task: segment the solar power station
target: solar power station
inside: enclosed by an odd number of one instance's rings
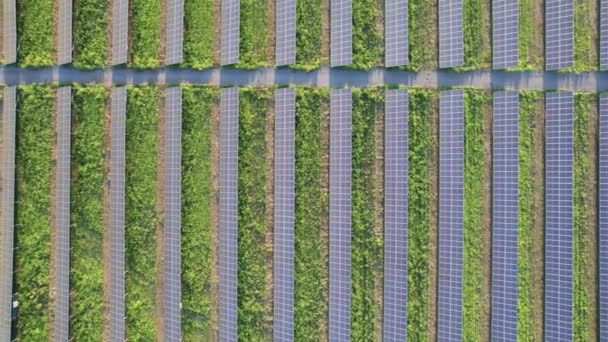
[[[599,330],[599,338],[602,342],[608,340],[608,93],[602,93],[600,97],[599,144],[599,245]]]
[[[184,0],[166,0],[167,12],[166,37],[166,53],[165,64],[170,65],[182,63],[183,59],[183,43],[184,21]]]
[[[4,87],[3,93],[2,106],[2,141],[0,153],[1,163],[2,168],[1,173],[0,204],[1,208],[0,217],[1,221],[0,236],[0,341],[11,341],[11,330],[13,295],[12,287],[13,279],[14,219],[15,162],[15,131],[16,87]]]
[[[129,0],[112,0],[112,7],[112,65],[118,65],[127,63],[128,57],[128,45],[129,33],[128,26],[129,4]]]
[[[330,198],[329,213],[329,333],[329,342],[350,341],[351,263],[351,166],[352,144],[352,98],[350,89],[333,89],[330,96],[330,163],[329,194]]]
[[[545,3],[545,65],[546,70],[553,70],[573,67],[573,4],[573,0],[547,0]]]
[[[600,70],[608,70],[608,0],[601,0],[600,7],[600,33],[599,31],[600,39],[600,62]]]
[[[5,0],[3,2],[2,23],[3,21],[3,64],[12,64],[16,62],[17,52],[17,42],[16,33],[17,29],[16,25],[16,1],[9,1]]]
[[[572,324],[573,290],[573,207],[573,92],[552,92],[546,94],[545,173],[546,181],[545,204],[545,341],[571,341],[573,336]]]
[[[344,66],[352,63],[352,0],[331,0],[330,7],[330,63],[332,67]]]
[[[500,91],[494,93],[493,102],[493,126],[492,211],[492,264],[491,287],[491,341],[517,341],[518,265],[518,168],[519,161],[518,148],[518,127],[519,95],[518,91]]]
[[[408,231],[408,134],[409,101],[408,91],[404,89],[386,90],[385,117],[385,145],[384,155],[385,171],[384,230],[385,241],[384,250],[384,294],[383,331],[384,341],[391,342],[406,341],[407,335],[407,291],[408,263],[407,259]]]
[[[237,87],[232,88],[225,88],[221,90],[220,107],[221,114],[220,125],[220,222],[219,271],[220,275],[219,292],[219,341],[237,341],[237,278],[238,256],[238,191],[238,147],[239,91]]]
[[[463,5],[462,0],[439,0],[439,68],[448,68],[462,66],[464,62],[463,41]]]
[[[519,56],[518,51],[519,11],[519,5],[518,0],[492,0],[492,44],[493,68],[497,69],[514,68],[518,66]]]
[[[164,328],[164,341],[181,341],[181,276],[181,171],[181,142],[182,92],[181,87],[172,87],[166,89],[165,110],[165,170],[164,175],[165,179],[164,214],[164,282],[163,286]]]
[[[275,52],[276,66],[282,66],[296,63],[296,0],[276,0],[276,50]]]
[[[295,147],[295,89],[291,88],[276,89],[275,96],[275,117],[274,172],[274,271],[274,341],[283,342],[294,341],[294,313],[293,309],[294,303],[294,221],[295,191],[294,187]]]
[[[407,65],[409,61],[408,30],[408,0],[385,0],[385,67],[393,67]]]
[[[57,40],[57,52],[58,64],[66,64],[72,62],[72,0],[59,0],[57,3],[58,9],[57,32],[58,35]]]
[[[240,0],[222,0],[221,5],[221,65],[229,65],[239,63],[240,19]]]
[[[439,192],[439,233],[438,300],[438,322],[437,337],[439,341],[461,341],[462,337],[463,261],[463,227],[464,221],[463,212],[464,176],[464,93],[462,89],[445,91],[440,92],[440,113]]]
[[[109,341],[125,341],[125,335],[125,146],[126,130],[125,126],[126,112],[126,86],[112,89],[111,98],[111,123],[110,184],[110,267],[109,302],[109,326],[107,335]]]

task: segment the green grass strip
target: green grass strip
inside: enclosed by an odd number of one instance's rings
[[[184,66],[190,67],[196,69],[203,69],[213,66],[214,46],[214,17],[215,7],[214,0],[185,0],[184,3]]]
[[[324,300],[324,286],[327,274],[323,275],[324,270],[322,252],[322,223],[327,220],[328,194],[322,183],[322,159],[323,155],[321,138],[322,122],[321,112],[323,104],[328,102],[328,90],[322,89],[298,88],[296,104],[295,161],[295,242],[294,255],[295,259],[294,286],[294,340],[305,342],[317,342],[321,335],[322,321],[326,318],[327,304]]]
[[[161,0],[130,0],[130,13],[131,13],[129,26],[130,36],[130,66],[136,68],[155,68],[160,66],[161,30]]]
[[[483,0],[464,0],[463,7],[464,62],[464,68],[471,69],[476,69],[491,65],[491,49],[489,45],[489,40],[488,35],[490,34],[489,27],[484,15],[489,9],[489,3]]]
[[[212,233],[211,207],[212,199],[212,171],[211,156],[212,138],[211,123],[213,106],[219,97],[218,90],[212,88],[186,85],[183,90],[182,137],[182,219],[181,231],[182,243],[181,247],[182,253],[182,336],[185,341],[193,341],[208,340],[212,339],[211,314],[212,295],[210,291],[211,285],[212,257],[211,253]]]
[[[378,0],[352,0],[353,26],[352,39],[353,49],[352,64],[350,67],[357,69],[368,69],[380,65],[383,59],[384,29],[381,25],[378,25],[380,19],[383,14],[380,7]]]
[[[297,0],[296,5],[296,14],[297,18],[296,27],[296,64],[292,66],[297,69],[310,70],[317,68],[321,65],[322,34],[322,21],[321,0]]]
[[[255,342],[269,340],[271,328],[270,323],[267,319],[266,284],[265,280],[269,253],[265,246],[265,236],[269,227],[266,218],[266,129],[266,115],[272,94],[271,90],[262,90],[251,87],[245,87],[240,90],[239,140],[238,163],[238,283],[238,326],[239,340]]]
[[[377,157],[376,152],[375,122],[377,114],[383,103],[383,93],[377,88],[360,88],[353,89],[352,134],[352,214],[351,277],[351,339],[355,341],[373,341],[375,337],[375,321],[378,308],[375,299],[375,288],[383,284],[376,284],[375,270],[383,259],[382,238],[375,235],[375,205],[377,195],[375,191],[375,162]]]
[[[597,68],[597,53],[590,53],[595,47],[592,43],[592,32],[597,29],[597,22],[590,20],[591,16],[591,0],[574,0],[574,71],[578,72],[591,70]]]
[[[429,0],[410,0],[408,3],[409,21],[408,19],[409,33],[408,39],[409,41],[409,65],[405,68],[417,71],[423,68],[430,69],[436,64],[437,57],[435,44],[433,44],[436,40],[436,15],[437,5],[435,1]]]
[[[269,66],[268,23],[268,15],[269,11],[268,4],[268,0],[241,0],[240,5],[240,61],[236,66],[246,69],[250,69]]]
[[[73,338],[77,340],[102,340],[104,275],[103,250],[104,226],[104,117],[106,89],[102,86],[84,86],[76,85],[73,103],[72,179],[71,198],[71,267],[70,277],[73,296],[71,306]]]
[[[431,115],[433,108],[432,103],[437,101],[437,93],[426,89],[409,89],[409,148],[408,157],[409,161],[408,196],[408,281],[407,311],[408,313],[407,332],[408,341],[427,341],[428,337],[429,291],[430,281],[429,276],[430,262],[430,233],[431,217],[430,188],[431,182],[430,178],[432,151]]]
[[[106,0],[80,0],[73,3],[75,7],[74,44],[74,66],[83,69],[89,69],[102,68],[106,65],[108,37],[108,6],[109,2]]]
[[[535,61],[534,56],[532,56],[532,51],[534,47],[535,41],[534,37],[535,33],[534,29],[535,27],[535,0],[519,0],[519,12],[527,14],[519,16],[518,38],[519,40],[518,46],[519,50],[519,69],[529,69],[541,66],[542,61]]]
[[[140,341],[152,341],[156,339],[156,326],[155,322],[157,278],[156,259],[158,218],[156,214],[157,170],[157,132],[159,92],[155,86],[128,87],[127,98],[126,140],[126,294],[127,336],[129,340]]]
[[[47,85],[20,86],[17,107],[16,148],[16,170],[15,235],[15,270],[15,292],[20,303],[17,323],[18,339],[24,341],[45,341],[49,339],[49,288],[51,244],[51,185],[53,181],[53,129],[54,89]]]
[[[17,4],[18,14],[18,39],[17,48],[19,64],[24,67],[35,67],[46,66],[55,64],[55,43],[54,0],[18,0]]]

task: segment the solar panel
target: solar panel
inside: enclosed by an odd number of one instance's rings
[[[463,285],[463,222],[464,164],[464,90],[441,91],[440,98],[440,143],[439,210],[439,248],[438,293],[438,341],[461,341],[462,335],[462,307]]]
[[[3,10],[2,14],[3,28],[3,64],[12,64],[16,62],[16,51],[17,47],[16,40],[16,2],[12,1],[5,0],[3,3]]]
[[[57,43],[58,57],[58,64],[66,64],[72,62],[72,0],[59,0],[57,4],[58,8],[58,19],[57,23],[58,31]]]
[[[385,119],[385,165],[384,175],[385,189],[384,212],[385,221],[384,280],[384,325],[383,329],[385,341],[389,342],[406,341],[407,333],[407,291],[408,263],[407,259],[408,211],[408,133],[409,96],[406,89],[386,90]]]
[[[180,311],[181,303],[181,238],[181,225],[181,128],[182,92],[180,87],[166,88],[165,113],[165,168],[164,225],[164,335],[164,341],[181,341],[181,315]]]
[[[545,171],[546,182],[545,201],[545,341],[571,341],[573,336],[572,330],[573,276],[572,254],[573,242],[572,230],[573,222],[573,122],[573,92],[553,92],[546,94]]]
[[[166,48],[166,55],[165,64],[170,65],[182,63],[183,59],[183,48],[184,16],[184,0],[167,0],[166,7],[167,5]]]
[[[127,63],[128,49],[128,38],[129,33],[128,26],[129,2],[128,0],[112,0],[112,7],[112,65],[118,65]]]
[[[519,5],[518,0],[492,0],[492,23],[493,65],[494,69],[514,68],[518,66],[519,55],[518,52],[518,38],[519,24],[518,19]]]
[[[391,67],[400,66],[408,64],[409,59],[408,53],[409,49],[408,42],[408,0],[385,0],[385,67]]]
[[[446,68],[462,66],[464,62],[463,49],[463,7],[462,0],[439,0],[439,64],[440,68]]]
[[[608,93],[600,94],[599,153],[599,328],[599,341],[608,341]]]
[[[0,194],[1,206],[0,218],[2,223],[0,230],[0,341],[11,341],[11,324],[12,316],[11,312],[13,299],[12,285],[13,281],[14,204],[15,174],[15,129],[16,87],[4,87],[3,93],[2,118],[2,132],[1,151],[0,155],[1,161],[1,168],[0,172],[1,182]]]
[[[221,90],[220,108],[221,112],[220,133],[220,244],[219,271],[220,275],[219,294],[220,317],[219,336],[220,341],[237,341],[237,271],[238,261],[237,257],[238,227],[237,223],[238,213],[237,209],[238,199],[238,145],[239,91],[237,87],[225,88]]]
[[[352,63],[352,0],[331,0],[330,9],[330,54],[331,66],[334,67],[348,65]]]
[[[227,65],[239,63],[240,21],[240,0],[222,0],[221,9],[221,65]]]
[[[296,63],[296,0],[276,0],[276,65],[278,66],[294,64]]]
[[[329,342],[350,341],[350,321],[351,257],[350,253],[351,247],[351,166],[352,144],[352,98],[350,89],[333,89],[330,96],[330,168],[329,189],[330,193],[329,244]]]
[[[274,182],[275,186],[274,211],[274,329],[274,341],[278,342],[285,341],[293,341],[294,317],[294,208],[295,196],[294,192],[295,140],[295,90],[291,88],[276,89],[275,96],[275,121]]]
[[[493,127],[492,212],[492,256],[491,301],[491,333],[492,341],[517,341],[518,263],[518,129],[519,92],[515,91],[501,91],[494,93],[493,106]]]
[[[552,70],[565,68],[569,68],[573,66],[573,0],[547,0],[545,3],[545,38],[546,70]]]
[[[111,120],[110,183],[110,254],[111,258],[110,267],[109,306],[109,323],[108,340],[113,341],[125,341],[125,335],[125,140],[126,86],[112,89],[111,100]]]
[[[600,70],[608,70],[608,0],[601,0],[600,7]]]

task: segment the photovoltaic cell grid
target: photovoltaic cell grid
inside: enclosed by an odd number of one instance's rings
[[[600,9],[600,70],[608,70],[608,0],[601,0]]]
[[[600,341],[608,341],[608,93],[604,93],[600,95],[599,154],[599,324],[600,329],[599,333]]]
[[[352,63],[352,0],[331,0],[330,9],[330,52],[331,66],[334,67],[348,65]]]
[[[274,301],[274,341],[293,341],[294,317],[293,307],[294,303],[294,197],[295,135],[295,90],[291,88],[276,89],[275,98],[275,124],[274,179],[275,183],[274,216]]]
[[[1,163],[2,167],[0,175],[2,188],[0,190],[1,210],[0,214],[2,224],[0,233],[0,341],[11,341],[11,325],[13,269],[14,216],[15,160],[15,117],[16,87],[4,87],[3,93],[2,122]]]
[[[3,10],[2,14],[3,26],[3,60],[4,64],[12,64],[16,62],[16,50],[17,46],[16,41],[16,1],[8,0],[3,0]]]
[[[180,238],[181,234],[180,222],[181,216],[181,126],[182,92],[180,87],[172,87],[166,89],[165,110],[165,193],[164,247],[164,327],[165,341],[181,341],[180,311],[181,295],[181,242]]]
[[[463,261],[463,204],[464,182],[464,95],[463,90],[441,91],[440,98],[440,144],[439,223],[439,265],[438,288],[438,341],[461,341],[462,335]]]
[[[385,5],[385,63],[386,67],[391,67],[400,66],[408,64],[409,59],[408,52],[408,0],[386,0]]]
[[[493,106],[493,149],[492,222],[492,262],[491,307],[491,333],[492,341],[517,341],[518,263],[518,129],[519,95],[518,91],[501,91],[494,93]]]
[[[564,68],[568,68],[573,66],[573,0],[547,0],[545,3],[545,24],[546,70],[552,70]]]
[[[518,0],[493,0],[492,5],[492,16],[493,68],[495,69],[514,68],[518,66],[519,55],[518,52],[518,14],[519,5]]]
[[[112,0],[112,65],[118,65],[127,63],[128,49],[128,22],[129,4],[128,0]]]
[[[440,68],[446,68],[462,66],[464,62],[463,51],[463,9],[462,0],[439,0],[439,62]]]
[[[58,53],[58,64],[66,64],[72,62],[72,0],[58,0],[58,13],[59,19],[57,23],[57,29],[58,39],[57,43]]]
[[[167,38],[166,47],[166,57],[165,64],[170,65],[182,63],[183,59],[183,44],[184,0],[167,0],[167,13],[166,40]]]
[[[407,281],[408,273],[407,250],[408,238],[408,137],[409,97],[406,89],[386,90],[385,119],[385,180],[385,202],[384,206],[385,224],[384,279],[384,326],[383,331],[384,341],[399,342],[406,341],[407,333]]]
[[[329,246],[329,342],[350,341],[351,253],[351,166],[352,144],[352,98],[350,89],[331,90],[330,101],[330,190]]]
[[[220,255],[219,261],[220,267],[219,305],[220,309],[220,318],[219,337],[220,341],[237,341],[237,269],[238,261],[237,257],[238,227],[237,223],[238,213],[237,209],[238,193],[238,139],[239,97],[238,88],[225,88],[221,90],[220,109],[221,113],[220,132]]]
[[[546,170],[545,213],[545,341],[571,341],[573,336],[572,331],[573,276],[572,254],[573,242],[572,230],[573,222],[573,186],[572,182],[573,174],[573,92],[554,92],[546,94],[546,101],[545,166]]]
[[[296,63],[296,0],[276,0],[276,65],[279,66],[294,64]]]
[[[239,63],[239,52],[240,30],[240,0],[222,0],[221,9],[221,65],[227,65]]]
[[[125,139],[126,135],[125,124],[126,102],[126,87],[112,88],[111,109],[111,136],[110,167],[110,249],[111,261],[110,268],[109,323],[108,340],[116,342],[125,340],[125,211]]]

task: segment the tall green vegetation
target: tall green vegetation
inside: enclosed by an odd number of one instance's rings
[[[382,25],[380,25],[380,19],[383,14],[379,7],[380,2],[377,0],[355,0],[352,2],[353,24],[353,39],[352,37],[353,48],[352,67],[358,69],[368,69],[381,64],[383,55],[383,41],[384,31]]]
[[[77,340],[101,340],[102,336],[104,276],[103,251],[104,225],[104,118],[105,88],[101,86],[84,86],[76,85],[73,101],[73,124],[71,204],[71,267],[70,278],[72,293],[71,312],[72,316],[73,338]]]
[[[268,0],[242,0],[240,4],[240,60],[237,66],[247,69],[251,69],[270,65],[269,60],[268,23],[269,15]]]
[[[292,67],[305,70],[311,70],[319,67],[321,63],[322,34],[322,21],[321,0],[297,0],[296,5],[296,14],[297,18],[296,27],[296,64]]]
[[[485,66],[489,66],[491,57],[491,48],[489,44],[489,34],[490,36],[489,24],[486,19],[486,15],[489,11],[489,6],[487,1],[481,0],[464,0],[463,5],[463,20],[464,52],[464,62],[465,68],[477,69]]]
[[[592,6],[595,7],[597,2],[593,2],[590,0],[574,0],[574,70],[578,72],[583,71],[587,71],[596,68],[598,63],[596,45],[594,42],[594,32],[597,28],[597,21],[593,20],[590,20],[592,12],[591,11]]]
[[[36,67],[52,65],[55,63],[55,41],[54,0],[18,0],[17,4],[18,12],[18,39],[17,48],[19,64],[25,67]]]
[[[218,98],[218,90],[208,87],[184,86],[183,92],[182,135],[182,216],[181,231],[182,243],[181,248],[182,254],[182,334],[184,341],[210,340],[212,328],[210,319],[212,310],[211,277],[212,257],[211,252],[212,234],[211,205],[213,196],[212,183],[211,148],[212,144],[212,133],[211,129],[212,109]]]
[[[160,41],[161,35],[161,0],[130,0],[130,12],[131,14],[129,26],[130,30],[130,66],[137,68],[154,68],[160,66],[160,51],[161,45]]]
[[[79,68],[86,69],[103,68],[106,64],[108,28],[108,6],[109,2],[105,0],[81,0],[74,2],[75,8],[74,51],[74,65]]]
[[[53,123],[54,89],[48,85],[20,86],[17,106],[16,147],[16,176],[15,219],[15,262],[16,266],[15,279],[15,288],[20,304],[17,325],[19,339],[25,341],[43,341],[49,338],[49,290],[51,243],[51,190],[53,179]]]
[[[152,341],[156,338],[155,318],[156,306],[155,300],[157,284],[156,254],[157,244],[157,223],[159,219],[156,212],[157,200],[157,133],[159,93],[156,87],[145,85],[138,87],[128,87],[127,96],[126,141],[126,294],[127,336],[129,340]]]
[[[519,16],[519,28],[518,32],[519,36],[518,40],[519,56],[519,68],[524,69],[530,69],[542,66],[542,60],[536,60],[537,56],[533,56],[533,50],[535,46],[535,27],[536,23],[535,19],[536,3],[534,0],[519,0],[519,12],[527,14]]]
[[[184,0],[184,65],[196,69],[203,69],[213,66],[214,46],[214,15],[215,7],[214,0]]]
[[[409,60],[408,69],[419,70],[423,68],[430,69],[436,65],[437,54],[436,39],[436,22],[437,2],[430,0],[409,0],[408,5],[409,21],[408,19],[409,33],[408,39],[409,41]]]
[[[295,243],[294,256],[295,260],[294,285],[294,340],[308,342],[318,341],[322,333],[322,325],[327,313],[327,305],[325,298],[327,279],[328,275],[325,270],[323,255],[323,225],[327,223],[328,211],[328,191],[323,185],[322,159],[324,152],[322,148],[322,112],[324,103],[328,103],[328,91],[324,89],[316,89],[298,88],[296,103],[295,162]]]

